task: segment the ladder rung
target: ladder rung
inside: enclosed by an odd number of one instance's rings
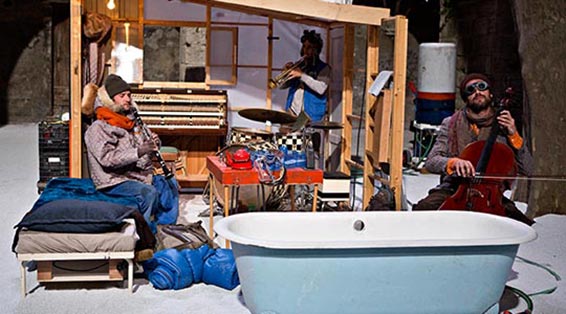
[[[350,159],[345,159],[345,162],[352,167],[359,169],[364,169],[363,165],[360,164]]]
[[[368,158],[371,159],[372,165],[373,163],[373,162],[377,160],[377,153],[373,151],[369,150],[366,150],[365,153]]]
[[[382,177],[378,176],[374,174],[368,174],[368,177],[372,179],[380,182],[385,185],[390,186],[390,181]]]
[[[365,118],[358,115],[349,114],[348,113],[347,118],[351,120],[356,120],[361,121],[365,120]]]

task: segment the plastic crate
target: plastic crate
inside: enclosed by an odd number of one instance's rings
[[[38,124],[38,137],[40,146],[48,146],[54,144],[69,143],[69,127],[68,123],[60,122],[48,122],[44,121]]]
[[[38,192],[41,192],[46,183],[51,179],[55,177],[68,177],[69,173],[69,128],[68,123],[58,122],[49,122],[43,121],[38,126],[39,168],[39,173]]]

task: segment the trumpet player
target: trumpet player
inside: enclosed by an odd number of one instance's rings
[[[303,110],[313,122],[321,121],[326,113],[327,99],[327,92],[331,74],[329,65],[321,60],[319,56],[323,46],[323,41],[320,35],[313,30],[304,30],[301,40],[302,46],[300,52],[301,56],[301,60],[296,63],[290,62],[285,65],[285,70],[289,72],[284,83],[279,87],[282,89],[289,88],[285,109],[298,117]]]

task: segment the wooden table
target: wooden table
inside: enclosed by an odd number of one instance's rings
[[[210,203],[210,228],[209,232],[212,239],[213,235],[213,214],[214,200],[213,202],[215,180],[218,180],[222,186],[224,191],[224,216],[228,218],[229,214],[230,195],[229,186],[256,185],[260,185],[257,170],[253,169],[249,170],[235,170],[229,167],[216,156],[208,156],[206,160],[206,166],[211,175],[210,182]],[[295,211],[294,190],[294,185],[314,185],[313,204],[312,211],[316,213],[318,190],[323,181],[323,170],[316,169],[290,168],[286,170],[286,175],[283,183],[290,185],[291,205],[291,209]]]

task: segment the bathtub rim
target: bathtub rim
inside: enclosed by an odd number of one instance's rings
[[[214,229],[218,235],[230,241],[241,244],[273,249],[352,249],[375,248],[408,248],[431,247],[461,247],[484,246],[517,245],[535,240],[538,236],[533,228],[525,224],[509,218],[485,213],[466,211],[431,211],[413,212],[409,211],[397,212],[326,212],[322,213],[304,212],[264,212],[242,213],[224,218],[215,223]],[[444,216],[454,220],[458,215],[460,219],[486,219],[507,225],[518,232],[515,236],[499,237],[495,238],[490,237],[461,240],[435,238],[437,239],[393,239],[379,240],[375,239],[365,240],[342,240],[338,241],[318,240],[277,240],[253,238],[240,235],[233,231],[230,226],[238,221],[250,218],[270,216],[274,218],[278,216],[289,217],[294,215],[317,216],[332,216],[347,215],[355,217],[365,216],[414,215],[424,216],[423,220],[429,215]]]

